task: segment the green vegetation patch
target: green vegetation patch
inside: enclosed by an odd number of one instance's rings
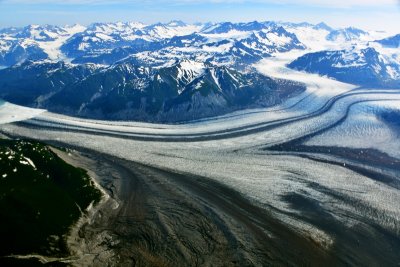
[[[68,256],[68,250],[66,245],[65,236],[69,231],[71,225],[76,222],[91,203],[97,204],[101,198],[101,192],[96,188],[85,170],[71,166],[60,158],[45,145],[37,142],[18,140],[0,140],[0,256],[36,254],[52,256]]]

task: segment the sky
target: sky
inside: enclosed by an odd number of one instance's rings
[[[364,29],[377,30],[384,30],[396,33],[400,33],[400,0],[327,0],[323,1],[317,0],[152,0],[98,0],[0,0],[0,28],[14,26],[24,26],[30,24],[72,25],[76,23],[86,25],[95,22],[138,21],[145,23],[167,22],[173,20],[181,20],[187,22],[217,22],[228,21],[237,22],[274,20],[275,21],[304,22],[317,23],[323,21],[334,27],[356,26]]]

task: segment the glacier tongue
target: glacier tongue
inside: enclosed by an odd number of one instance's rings
[[[0,124],[4,124],[14,122],[21,121],[33,118],[45,112],[45,110],[41,109],[34,109],[12,104],[4,101],[0,99]]]

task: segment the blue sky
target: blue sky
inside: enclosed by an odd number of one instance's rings
[[[297,22],[306,21],[314,23],[323,21],[335,27],[356,26],[368,29],[380,29],[400,33],[400,0],[328,0],[324,1],[312,0],[218,0],[101,0],[0,0],[0,27],[19,26],[30,24],[50,24],[61,25],[78,23],[85,25],[92,22],[141,21],[145,23],[163,22],[178,19],[188,22],[223,21],[231,21],[276,20]]]

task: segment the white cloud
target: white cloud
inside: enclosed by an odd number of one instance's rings
[[[382,0],[378,1],[374,0],[331,0],[327,1],[313,0],[302,0],[298,1],[294,0],[283,0],[278,2],[281,2],[279,3],[294,4],[303,4],[308,5],[325,6],[346,7],[353,7],[372,6],[393,5],[397,5],[398,1],[396,0]]]
[[[213,3],[257,3],[291,5],[306,5],[328,7],[337,7],[346,8],[350,7],[377,6],[394,6],[399,4],[400,0],[382,0],[378,1],[374,0],[328,0],[330,1],[322,0],[130,0],[132,1],[126,0],[34,0],[36,1],[28,0],[0,0],[0,2],[7,3],[18,3],[41,4],[45,3],[50,4],[74,4],[78,5],[97,4],[120,4],[124,3],[127,4],[149,4],[154,3],[177,4]]]

